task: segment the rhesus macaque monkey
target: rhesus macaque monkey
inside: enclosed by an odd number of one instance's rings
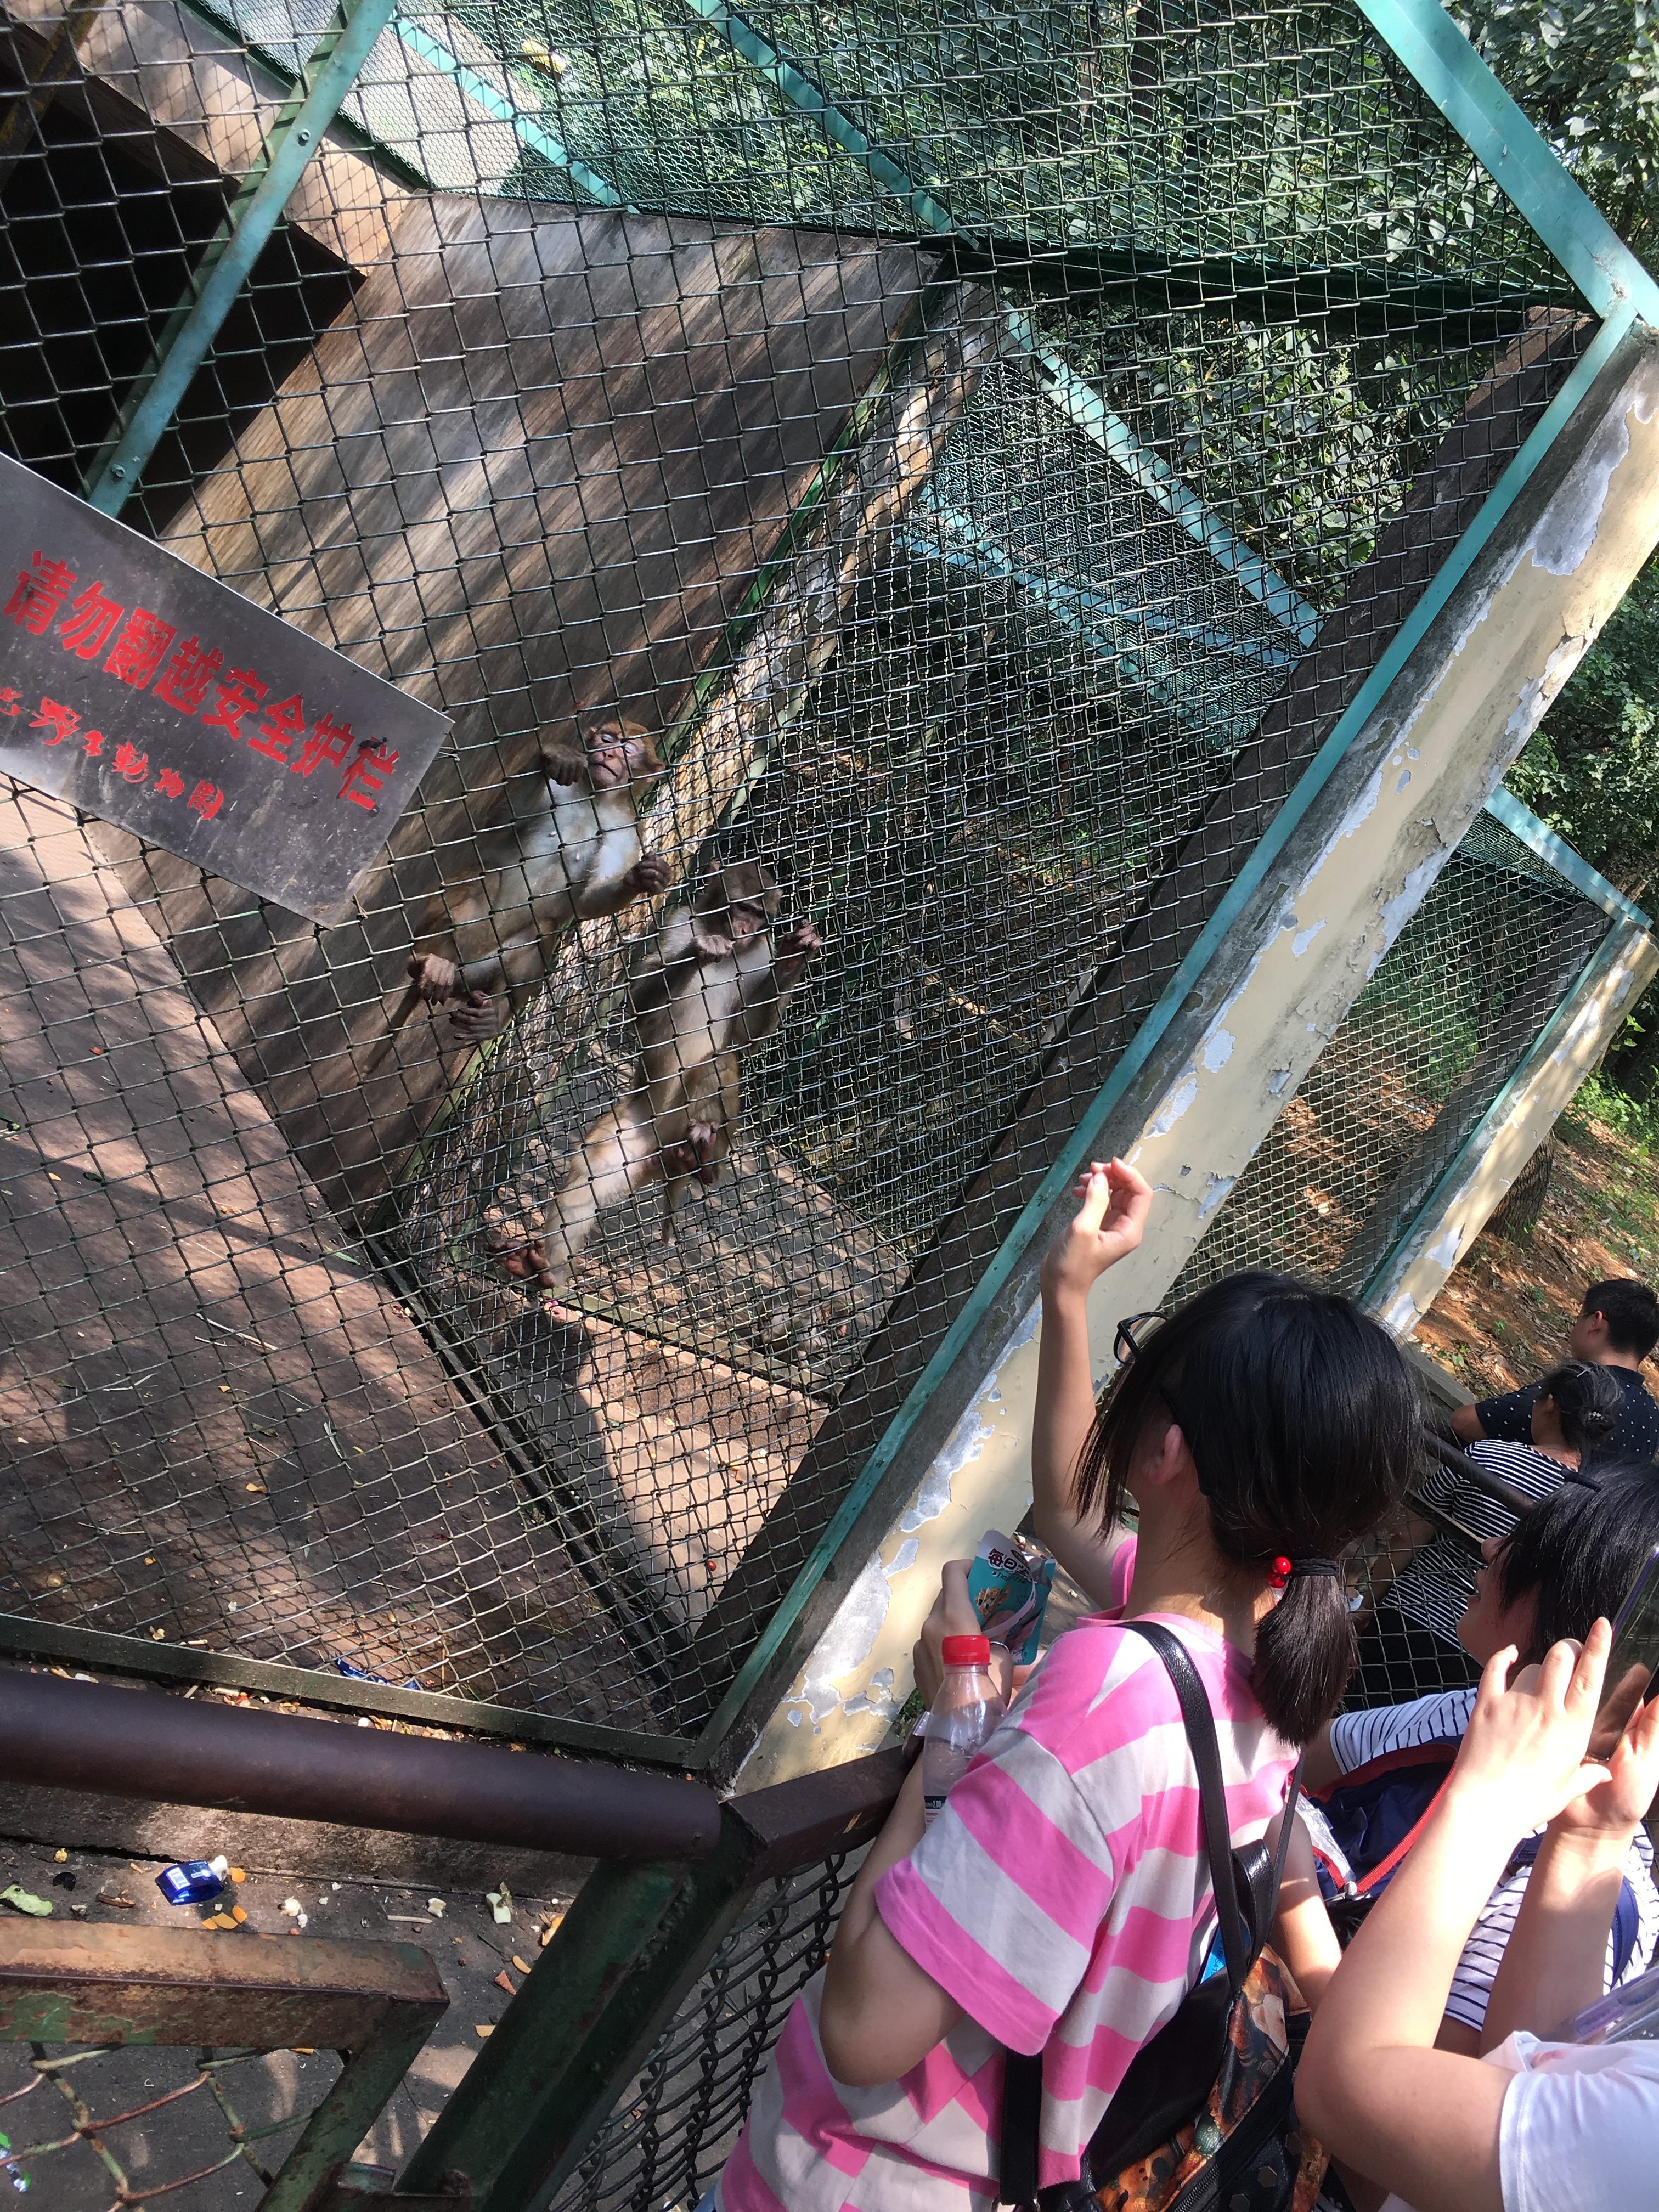
[[[511,780],[509,818],[484,839],[485,859],[494,861],[482,881],[433,900],[424,914],[407,967],[412,983],[393,1026],[407,1019],[419,1003],[449,1006],[449,1020],[459,1036],[471,1042],[486,1042],[501,1026],[496,992],[504,986],[514,1001],[522,998],[545,972],[550,939],[572,922],[613,914],[634,899],[665,890],[671,872],[662,859],[642,851],[636,806],[641,792],[665,772],[653,738],[632,726],[613,720],[590,731],[582,753],[544,744],[541,768]]]
[[[640,1054],[621,1103],[592,1123],[552,1206],[546,1234],[532,1238],[506,1229],[491,1241],[500,1265],[520,1280],[552,1291],[584,1243],[600,1212],[630,1193],[660,1183],[665,1190],[662,1238],[672,1241],[675,1217],[693,1184],[714,1185],[732,1149],[739,1125],[741,1055],[773,1033],[821,939],[811,922],[797,922],[775,938],[773,927],[781,895],[768,865],[744,860],[712,870],[691,904],[677,912],[636,957],[628,988]]]

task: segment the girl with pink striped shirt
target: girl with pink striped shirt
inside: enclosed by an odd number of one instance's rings
[[[714,2196],[719,2212],[988,2212],[996,2202],[1004,2051],[1042,2054],[1040,2183],[1076,2179],[1081,2154],[1136,2051],[1172,2014],[1200,1972],[1215,1919],[1200,1834],[1196,1775],[1170,1679],[1147,1641],[1101,1613],[1058,1638],[927,1832],[915,1770],[848,1897],[828,1965],[797,2000]],[[1140,1176],[1116,1160],[1085,1178],[1080,1213],[1046,1260],[1032,1464],[1038,1498],[1069,1498],[1064,1564],[1103,1602],[1112,1591],[1113,1537],[1126,1497],[1139,1507],[1138,1537],[1122,1617],[1158,1620],[1182,1638],[1202,1678],[1215,1716],[1234,1847],[1260,1837],[1281,1802],[1297,1749],[1332,1717],[1353,1662],[1354,1640],[1336,1559],[1401,1498],[1419,1448],[1417,1390],[1393,1341],[1346,1299],[1260,1273],[1218,1283],[1154,1328],[1124,1325],[1117,1377],[1095,1405],[1085,1305],[1095,1279],[1139,1243],[1153,1194]]]

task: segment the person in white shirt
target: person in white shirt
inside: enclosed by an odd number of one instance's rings
[[[1550,2034],[1601,1995],[1609,1926],[1629,1842],[1659,1790],[1659,1697],[1639,1710],[1606,1765],[1585,1760],[1612,1641],[1603,1618],[1581,1646],[1564,1641],[1510,1681],[1515,1647],[1495,1653],[1484,1671],[1473,1716],[1449,1781],[1410,1856],[1322,1986],[1316,1972],[1303,1985],[1316,2010],[1296,2082],[1297,2112],[1336,2160],[1358,2212],[1614,2212],[1659,2202],[1659,2043],[1638,2041],[1580,2046]],[[1471,1929],[1520,1837],[1548,1824],[1486,2010],[1480,2058],[1434,2047],[1453,1977]],[[1281,1927],[1308,1905],[1304,1877],[1286,1892]]]

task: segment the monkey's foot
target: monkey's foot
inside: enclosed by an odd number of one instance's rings
[[[437,1005],[462,995],[462,970],[457,963],[431,953],[411,953],[406,969],[421,998],[428,1004]]]
[[[554,1319],[565,1317],[551,1294],[559,1287],[544,1237],[507,1228],[486,1231],[486,1243],[491,1262],[513,1280],[526,1288],[534,1288],[544,1294],[544,1308]]]

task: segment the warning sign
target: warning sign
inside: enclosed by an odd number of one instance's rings
[[[0,769],[296,913],[323,921],[336,913],[413,796],[449,725],[447,719],[18,463],[0,454]]]

